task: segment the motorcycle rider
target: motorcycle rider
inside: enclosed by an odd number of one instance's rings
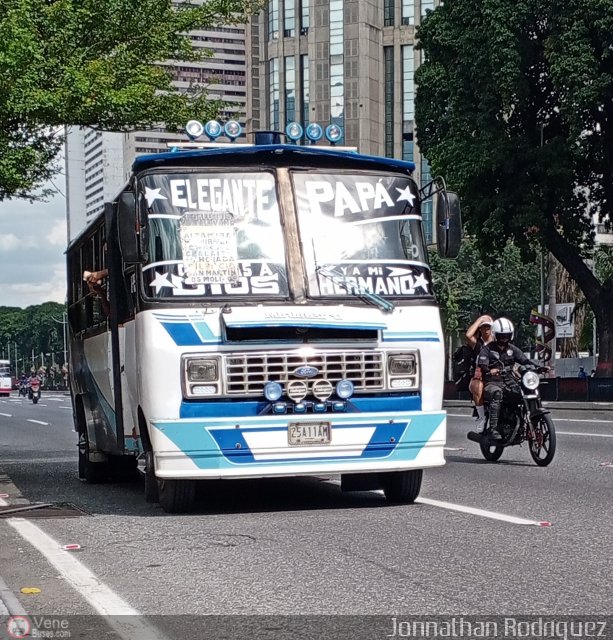
[[[481,369],[485,383],[484,396],[489,409],[490,440],[501,440],[502,436],[498,430],[498,422],[501,404],[505,398],[511,400],[516,384],[509,374],[514,364],[532,365],[538,368],[538,365],[527,358],[521,350],[510,342],[514,336],[514,324],[508,319],[503,317],[494,321],[492,327],[493,341],[483,346],[477,358],[477,366]]]

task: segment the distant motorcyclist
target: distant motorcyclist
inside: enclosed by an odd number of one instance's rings
[[[537,367],[539,366],[527,358],[521,350],[510,342],[514,336],[514,325],[509,319],[503,317],[495,320],[492,326],[493,341],[483,346],[477,358],[477,366],[481,369],[485,383],[484,395],[486,404],[489,408],[489,417],[490,439],[499,440],[503,438],[498,429],[498,420],[503,399],[511,401],[515,392],[520,400],[519,390],[515,381],[511,374],[512,366],[517,363]]]

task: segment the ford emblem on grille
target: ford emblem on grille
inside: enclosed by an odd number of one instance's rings
[[[319,373],[319,369],[313,366],[305,365],[297,368],[292,372],[296,377],[307,378],[311,378],[315,376]]]

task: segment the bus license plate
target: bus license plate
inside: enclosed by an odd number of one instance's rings
[[[290,446],[294,446],[320,444],[329,444],[331,441],[331,423],[327,422],[314,422],[304,423],[298,422],[288,424],[288,442]]]

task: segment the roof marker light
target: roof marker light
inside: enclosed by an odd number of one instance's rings
[[[195,140],[199,138],[204,133],[204,128],[201,122],[197,120],[189,120],[185,126],[185,130],[187,135],[190,139]]]
[[[232,142],[241,135],[242,131],[242,127],[236,120],[230,120],[225,124],[224,129],[225,134]]]
[[[296,142],[303,137],[304,131],[302,126],[297,122],[292,122],[287,125],[285,132],[288,138],[293,141]]]
[[[342,128],[335,124],[332,124],[326,127],[325,134],[327,139],[330,143],[334,145],[342,139],[343,133]]]
[[[204,128],[204,132],[207,136],[212,141],[216,140],[222,133],[223,129],[221,125],[218,121],[214,120],[210,120],[205,124]]]
[[[306,129],[306,135],[309,140],[314,143],[321,139],[323,135],[323,130],[321,126],[317,123],[310,123]]]

